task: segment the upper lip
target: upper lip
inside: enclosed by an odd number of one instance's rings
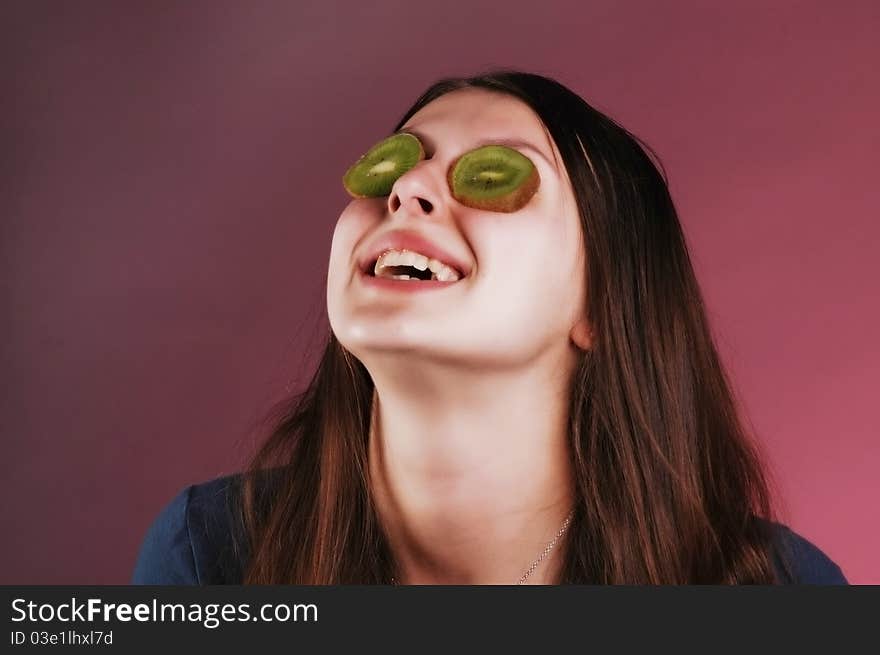
[[[455,269],[461,278],[470,274],[470,267],[455,256],[416,232],[411,230],[398,229],[387,232],[376,239],[366,250],[359,262],[360,271],[370,274],[379,257],[386,251],[391,249],[414,251],[439,261]]]

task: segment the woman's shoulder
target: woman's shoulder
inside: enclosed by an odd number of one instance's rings
[[[819,548],[813,543],[784,524],[767,521],[773,547],[774,562],[782,584],[830,585],[844,585],[848,583],[840,567]]]
[[[242,474],[233,474],[185,487],[164,506],[148,529],[141,545],[132,577],[132,584],[173,585],[241,584],[247,553],[244,531],[237,505],[243,479]],[[784,524],[764,520],[771,538],[775,566],[782,584],[836,585],[848,583],[841,568],[813,543]],[[260,491],[271,491],[279,471],[262,472],[257,479]]]
[[[148,529],[141,545],[132,577],[132,584],[180,585],[241,584],[245,554],[243,526],[236,503],[239,496],[243,475],[233,474],[185,487],[164,506]]]

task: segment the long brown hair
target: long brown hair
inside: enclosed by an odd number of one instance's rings
[[[769,522],[771,510],[767,483],[755,448],[738,415],[738,406],[712,340],[700,291],[660,160],[647,145],[555,80],[535,74],[504,70],[473,77],[443,79],[432,85],[405,114],[393,131],[398,131],[415,112],[443,94],[472,86],[512,95],[531,107],[547,128],[560,153],[574,189],[586,246],[587,316],[594,335],[592,349],[582,353],[572,381],[569,408],[570,451],[576,478],[576,513],[565,539],[561,583],[769,583],[775,580]],[[366,368],[330,332],[317,369],[306,389],[272,410],[273,429],[242,478],[241,511],[246,530],[244,583],[265,584],[388,584],[395,565],[372,503],[366,458],[375,386]]]

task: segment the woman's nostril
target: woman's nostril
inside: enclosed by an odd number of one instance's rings
[[[391,214],[395,212],[403,205],[399,194],[392,194],[389,198],[388,204]],[[418,197],[416,198],[423,212],[429,213],[433,210],[433,206],[431,202],[422,198]]]

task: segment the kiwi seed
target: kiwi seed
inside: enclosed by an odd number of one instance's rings
[[[515,149],[499,145],[488,145],[466,153],[453,162],[448,171],[447,178],[452,195],[463,205],[478,209],[502,212],[513,212],[523,207],[538,189],[540,182],[538,171],[530,159]]]
[[[347,170],[343,178],[343,184],[347,192],[355,198],[379,197],[389,194],[394,183],[398,178],[424,158],[424,150],[418,138],[408,133],[397,133],[383,140],[374,146]]]

